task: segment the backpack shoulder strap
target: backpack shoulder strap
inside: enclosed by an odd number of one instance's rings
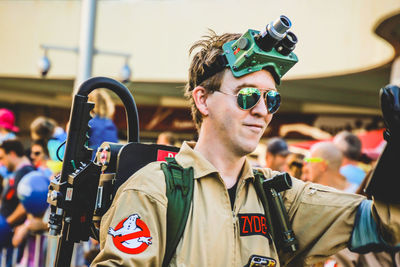
[[[264,215],[269,225],[269,232],[272,238],[272,240],[275,240],[275,235],[273,223],[270,210],[268,203],[267,196],[262,184],[265,179],[265,177],[261,171],[254,169],[253,172],[255,178],[254,182],[254,186],[258,197],[262,203],[264,210]]]
[[[194,173],[192,167],[184,168],[178,164],[174,158],[166,158],[167,163],[161,163],[161,168],[164,172],[166,184],[166,195],[168,199],[167,214],[167,232],[166,249],[162,266],[164,267],[168,266],[175,252],[177,246],[183,234],[186,224],[193,196],[194,180]]]

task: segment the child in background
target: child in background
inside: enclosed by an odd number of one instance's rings
[[[111,98],[107,92],[103,89],[98,89],[89,94],[89,101],[96,103],[91,115],[94,118],[89,121],[90,128],[89,129],[89,147],[93,149],[95,154],[97,149],[102,143],[106,141],[111,142],[118,143],[118,132],[116,127],[112,120],[115,110],[115,106]]]
[[[65,146],[60,147],[67,138],[67,134],[62,128],[58,126],[55,120],[46,117],[40,116],[35,119],[30,125],[31,133],[31,137],[33,141],[38,140],[43,140],[47,143],[47,147],[50,159],[47,164],[53,173],[57,173],[61,171],[62,166],[62,162],[58,159],[57,154],[58,150],[58,156],[62,159],[63,157]]]

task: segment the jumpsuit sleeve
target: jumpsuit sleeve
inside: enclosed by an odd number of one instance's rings
[[[345,193],[329,187],[311,183],[305,183],[297,179],[293,179],[293,188],[287,191],[283,194],[283,198],[293,230],[299,242],[299,249],[294,253],[280,253],[280,256],[282,265],[295,266],[309,265],[315,263],[320,262],[339,251],[348,246],[352,232],[358,207],[365,197],[358,195]]]
[[[166,237],[166,215],[167,199],[165,196],[165,182],[163,174],[160,177],[160,170],[152,171],[144,170],[130,178],[125,184],[120,187],[111,207],[103,217],[101,221],[100,238],[100,247],[101,251],[92,263],[92,266],[161,266],[165,251]],[[162,180],[153,179],[155,177]]]

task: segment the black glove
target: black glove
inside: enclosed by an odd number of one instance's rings
[[[377,199],[391,203],[400,203],[400,195],[398,192],[398,187],[393,185],[398,184],[398,172],[399,164],[398,157],[400,149],[400,87],[393,85],[388,85],[383,88],[380,91],[381,108],[385,124],[387,128],[384,133],[384,137],[387,143],[380,157],[366,186],[365,191],[369,196],[373,196]]]
[[[384,137],[386,141],[397,141],[393,139],[400,139],[400,88],[395,85],[388,85],[383,88],[380,91],[381,108],[385,124],[387,128]]]

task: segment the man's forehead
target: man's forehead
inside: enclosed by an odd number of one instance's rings
[[[234,77],[232,73],[228,70],[227,70],[224,76],[224,81],[228,82],[228,84],[230,84],[236,89],[240,89],[244,87],[253,87],[261,89],[271,89],[276,90],[276,85],[275,81],[272,76],[271,73],[265,70],[261,70],[256,72],[245,75],[241,77]]]
[[[260,89],[271,90],[275,90],[276,92],[276,88],[274,87],[269,87],[267,88],[261,87],[258,85],[254,83],[251,83],[246,82],[239,84],[236,88],[240,89],[242,88],[251,87]]]

